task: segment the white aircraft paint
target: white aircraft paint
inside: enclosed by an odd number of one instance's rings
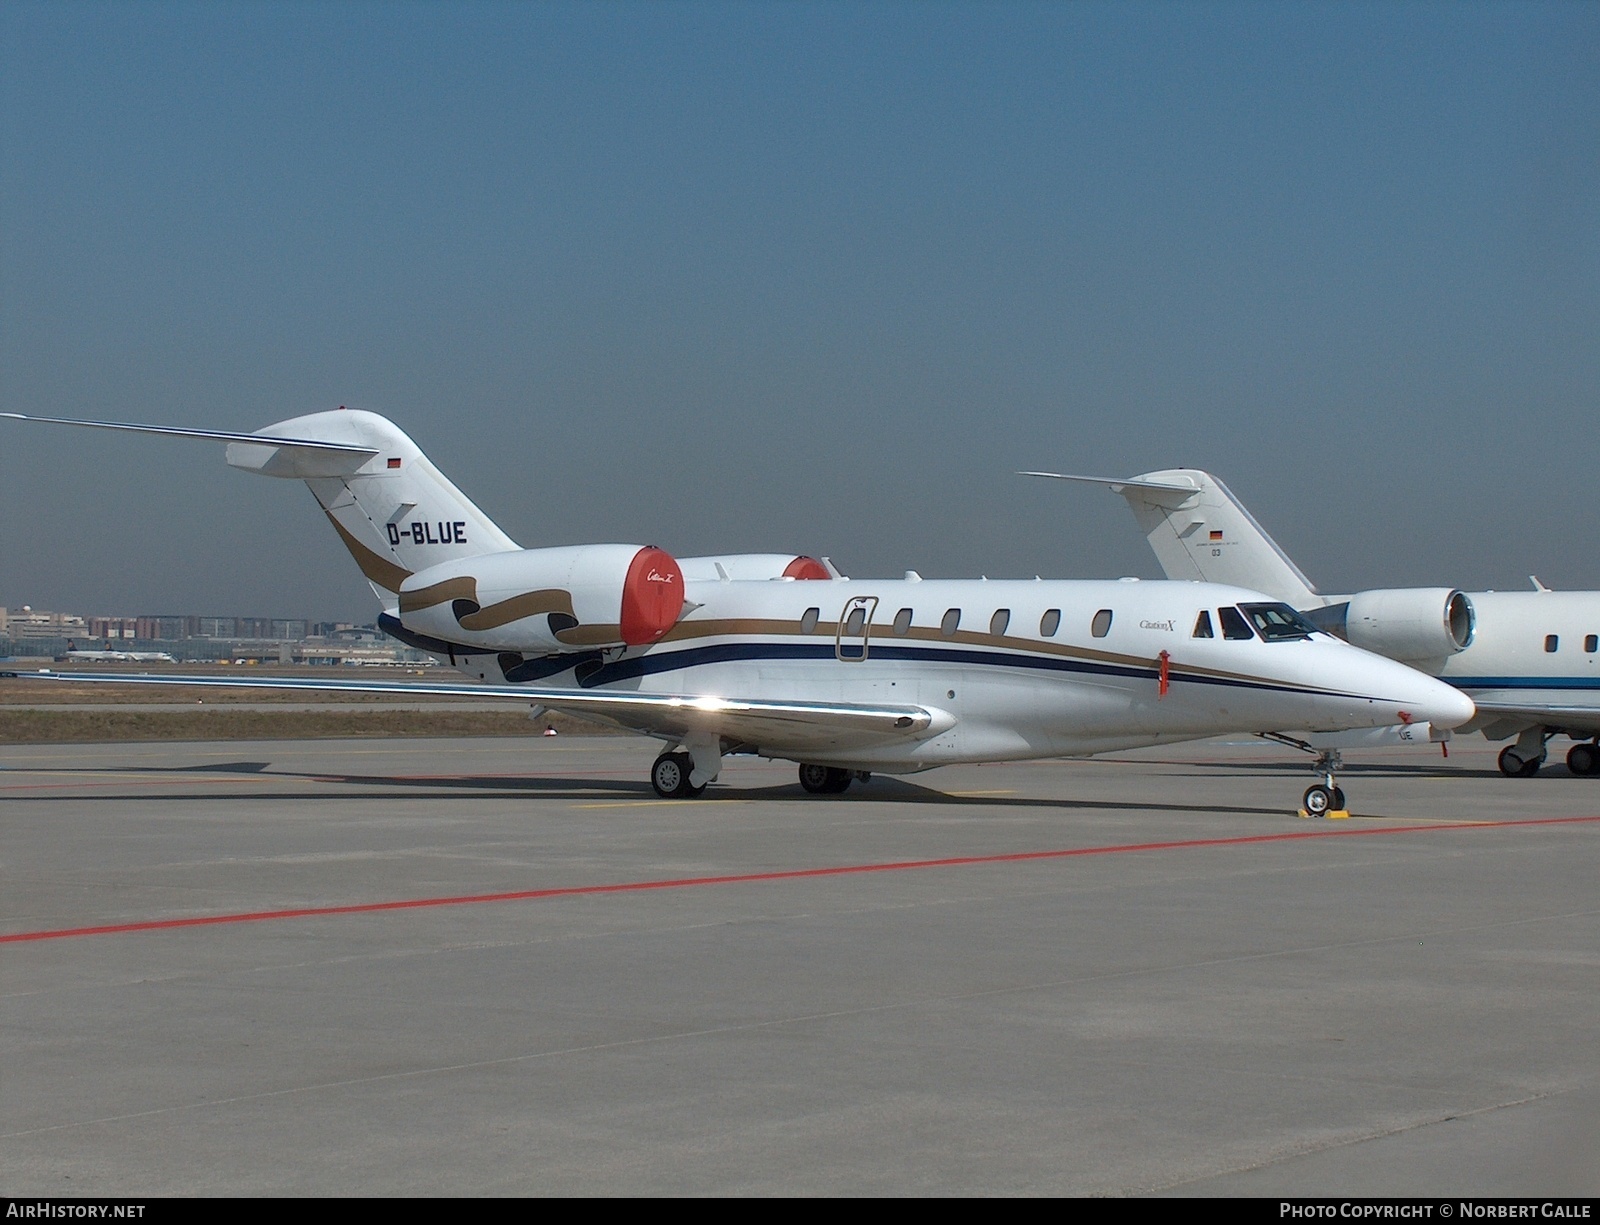
[[[1490,740],[1519,739],[1501,753],[1501,769],[1512,776],[1531,776],[1546,757],[1546,741],[1560,733],[1582,741],[1568,750],[1568,765],[1578,774],[1600,774],[1600,750],[1593,742],[1600,729],[1600,591],[1552,592],[1534,579],[1534,591],[1464,593],[1448,588],[1385,589],[1342,595],[1322,595],[1220,479],[1199,469],[1167,469],[1124,480],[1045,473],[1026,473],[1106,486],[1125,497],[1167,577],[1241,583],[1286,602],[1355,643],[1438,676],[1473,698],[1479,714],[1457,731],[1481,731]],[[1406,728],[1395,740],[1427,739]]]
[[[841,790],[869,771],[909,773],[951,763],[1081,755],[1211,736],[1295,727],[1330,730],[1414,723],[1448,728],[1474,717],[1472,703],[1447,685],[1294,621],[1294,613],[1253,589],[1191,582],[844,579],[829,565],[787,553],[676,560],[651,546],[613,545],[520,549],[432,465],[403,431],[377,414],[342,410],[299,417],[251,435],[195,430],[194,436],[228,442],[228,463],[259,474],[304,479],[376,591],[386,631],[453,664],[477,685],[251,679],[250,687],[504,696],[655,736],[669,743],[651,778],[663,794],[693,794],[717,776],[724,753],[740,751],[796,761],[809,790]],[[185,431],[108,422],[63,423],[180,435]],[[1338,797],[1330,778],[1322,796],[1306,795],[1316,812]],[[1211,639],[1193,636],[1202,615],[1217,628]],[[197,683],[194,677],[143,677],[141,683]],[[1248,627],[1237,638],[1224,635],[1224,620]]]

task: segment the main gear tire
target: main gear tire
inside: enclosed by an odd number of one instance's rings
[[[853,775],[847,770],[808,763],[802,763],[798,769],[799,780],[803,789],[812,794],[835,794],[844,792],[850,785]]]
[[[1501,750],[1497,760],[1499,768],[1504,776],[1522,778],[1534,777],[1542,764],[1540,759],[1536,757],[1524,761],[1516,751],[1514,746],[1508,746]]]
[[[653,788],[658,795],[665,799],[693,798],[703,793],[704,787],[694,787],[690,780],[693,764],[692,757],[686,752],[664,753],[657,758],[651,769],[650,780]]]

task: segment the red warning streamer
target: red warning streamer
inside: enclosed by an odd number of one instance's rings
[[[1170,687],[1169,668],[1170,656],[1168,651],[1162,650],[1159,655],[1158,697],[1163,697],[1167,695]]]

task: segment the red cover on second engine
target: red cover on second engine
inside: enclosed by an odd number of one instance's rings
[[[798,556],[783,571],[784,576],[800,580],[830,580],[832,576],[822,562],[808,556]]]
[[[630,564],[623,588],[620,618],[620,632],[623,642],[631,646],[645,645],[659,640],[677,621],[682,611],[684,599],[684,581],[681,569],[673,556],[658,548],[646,546],[637,553]]]

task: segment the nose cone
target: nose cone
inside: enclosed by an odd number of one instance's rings
[[[1437,728],[1449,729],[1461,726],[1474,717],[1476,710],[1475,704],[1467,695],[1452,686],[1404,665],[1385,660],[1384,675],[1371,677],[1372,684],[1368,691],[1377,697],[1380,706],[1393,705],[1394,723],[1428,723]]]

